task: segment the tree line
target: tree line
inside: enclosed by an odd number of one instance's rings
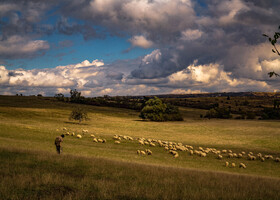
[[[183,117],[176,106],[162,102],[162,100],[156,97],[152,98],[143,97],[142,99],[131,98],[127,97],[111,97],[107,95],[103,97],[86,98],[82,96],[80,92],[75,89],[70,91],[70,97],[64,97],[64,95],[60,93],[55,95],[55,98],[60,101],[68,102],[73,103],[100,106],[114,107],[131,109],[139,111],[140,113],[139,117],[144,120],[157,121],[182,121]],[[86,113],[87,112],[80,108],[75,108],[71,113],[69,119],[79,120],[80,123],[83,120],[88,118]]]

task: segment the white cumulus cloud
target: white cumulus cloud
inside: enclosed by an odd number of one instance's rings
[[[135,35],[137,36],[134,36],[130,39],[128,40],[131,42],[132,46],[134,46],[144,48],[149,48],[153,46],[153,42],[146,39],[144,36],[140,35]]]
[[[5,40],[0,41],[0,57],[7,58],[20,58],[31,57],[41,52],[39,51],[44,51],[49,50],[50,46],[47,41],[41,40],[30,40],[29,38],[20,36],[12,36]]]

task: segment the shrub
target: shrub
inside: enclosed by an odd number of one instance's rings
[[[278,109],[268,108],[264,108],[264,109],[261,114],[261,118],[264,119],[280,119],[280,110]]]
[[[225,119],[232,118],[232,115],[230,113],[230,109],[225,108],[221,108],[217,107],[215,108],[213,108],[208,111],[205,116],[205,117],[210,119],[211,118],[220,118]]]
[[[247,117],[245,118],[250,119],[255,119],[256,115],[254,112],[248,112],[247,115]]]
[[[77,107],[73,109],[69,117],[69,120],[75,120],[79,121],[80,124],[81,122],[81,121],[85,120],[89,120],[88,116],[86,111],[80,107]]]
[[[74,90],[70,90],[70,102],[75,103],[85,103],[85,97],[83,96],[81,96],[81,92],[78,92],[75,88]]]
[[[64,95],[62,93],[58,93],[59,94],[55,94],[54,98],[55,96],[56,99],[60,101],[64,101]]]

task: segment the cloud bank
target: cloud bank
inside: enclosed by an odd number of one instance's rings
[[[242,91],[276,91],[279,87],[279,80],[267,76],[268,72],[273,71],[280,72],[280,57],[271,52],[271,46],[261,33],[273,34],[279,25],[280,19],[280,0],[226,0],[222,1],[214,0],[204,0],[200,1],[186,0],[107,0],[37,1],[30,1],[1,1],[0,6],[0,35],[0,59],[21,59],[39,57],[53,48],[48,41],[41,37],[53,34],[68,35],[81,35],[85,42],[98,38],[102,39],[109,35],[116,37],[127,37],[132,49],[136,47],[147,49],[151,49],[151,52],[136,59],[118,60],[111,63],[104,63],[100,57],[90,63],[86,58],[80,63],[52,68],[25,70],[21,69],[10,70],[5,66],[0,66],[0,92],[14,94],[19,92],[28,94],[41,93],[48,95],[53,95],[60,92],[67,93],[73,88],[81,90],[85,96],[112,95],[131,95],[175,93]],[[58,18],[53,22],[47,22],[43,20],[55,7]],[[73,45],[72,41],[64,40],[58,43],[65,47]]]
[[[144,79],[131,77],[131,74],[126,74],[117,69],[112,70],[117,63],[105,64],[101,61],[97,60],[90,62],[86,60],[80,63],[63,66],[59,66],[55,68],[26,70],[21,69],[13,70],[7,70],[4,66],[0,66],[1,85],[0,92],[7,94],[17,94],[22,93],[28,95],[41,94],[51,96],[57,93],[69,94],[70,89],[76,89],[82,92],[82,95],[89,96],[97,96],[110,95],[114,96],[121,95],[136,95],[159,94],[169,93],[176,94],[211,92],[222,91],[226,92],[249,91],[254,89],[254,91],[269,91],[277,89],[278,84],[274,85],[273,80],[269,78],[269,81],[246,78],[233,78],[230,72],[226,72],[223,66],[217,63],[211,63],[207,65],[199,65],[196,61],[192,64],[181,70],[173,73],[166,77],[162,78]],[[279,60],[275,60],[271,62],[267,61],[262,62],[261,67],[270,69],[280,64]],[[142,59],[146,61],[147,57]]]

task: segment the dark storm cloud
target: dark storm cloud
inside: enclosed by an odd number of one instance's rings
[[[50,46],[47,41],[38,40],[39,36],[55,34],[71,35],[78,34],[83,36],[84,40],[103,38],[107,35],[123,36],[128,37],[132,47],[155,47],[154,51],[141,58],[126,60],[119,60],[110,64],[106,64],[101,68],[92,68],[88,66],[72,69],[70,65],[68,70],[76,74],[80,72],[80,76],[72,77],[76,85],[82,88],[101,90],[100,94],[111,92],[126,94],[152,92],[180,92],[187,88],[189,92],[196,91],[204,91],[213,92],[217,91],[260,90],[265,91],[279,87],[279,84],[267,77],[267,73],[277,69],[279,57],[271,53],[271,46],[262,33],[272,34],[276,31],[280,21],[280,0],[202,0],[198,1],[182,0],[172,0],[168,1],[156,0],[97,0],[29,1],[0,1],[0,27],[1,31],[0,42],[0,58],[22,58],[40,55],[49,50]],[[61,79],[66,81],[63,86],[50,85],[65,89],[73,84],[59,69],[42,73],[46,76],[54,77],[61,72]],[[50,15],[57,15],[59,20],[52,24],[40,23]],[[8,73],[4,70],[1,76],[15,81],[13,72]],[[33,85],[40,86],[49,82],[39,83],[43,76],[35,79]],[[63,47],[70,47],[72,42],[62,41],[59,45]],[[49,13],[55,7],[57,11]],[[99,31],[106,30],[106,34]],[[39,76],[40,73],[34,75]]]
[[[187,41],[183,41],[179,39],[171,45],[168,49],[164,48],[159,48],[161,55],[161,59],[148,62],[142,62],[137,69],[131,72],[131,76],[137,78],[150,79],[164,77],[181,70],[185,68],[197,59],[197,63],[202,65],[212,63],[218,63],[222,65],[227,72],[231,72],[231,76],[237,78],[247,78],[264,79],[258,74],[262,73],[256,71],[255,67],[261,64],[260,62],[266,59],[271,60],[278,58],[270,54],[271,52],[266,45],[261,45],[267,41],[262,35],[263,31],[276,29],[280,20],[278,12],[280,10],[279,1],[274,1],[269,3],[264,1],[249,1],[233,0],[231,1],[207,1],[208,12],[205,12],[205,16],[200,16],[194,21],[198,24],[194,28],[198,27],[204,33],[201,37],[195,40]],[[260,69],[264,74],[264,69]],[[264,53],[267,49],[269,51]]]
[[[124,75],[124,74],[120,72],[108,71],[106,75],[106,79],[107,78],[115,80],[122,80],[122,79]]]
[[[14,77],[19,76],[23,76],[23,73],[18,73],[11,71],[8,73],[8,76],[13,76]]]
[[[69,23],[67,19],[67,18],[62,17],[57,23],[56,26],[57,31],[62,34],[68,35],[81,34],[83,35],[84,40],[94,39],[97,38],[104,38],[105,36],[104,34],[98,33],[96,31],[91,25],[87,24]]]
[[[90,21],[95,24],[103,26],[109,29],[112,34],[121,34],[124,32],[128,32],[131,34],[147,34],[147,38],[150,40],[166,43],[179,37],[180,31],[188,27],[191,27],[195,18],[195,13],[191,5],[191,2],[187,0],[184,2],[179,0],[167,1],[142,1],[122,0],[106,1],[96,0],[92,1],[84,0],[74,0],[62,8],[62,13],[66,16],[71,16],[83,20]]]

